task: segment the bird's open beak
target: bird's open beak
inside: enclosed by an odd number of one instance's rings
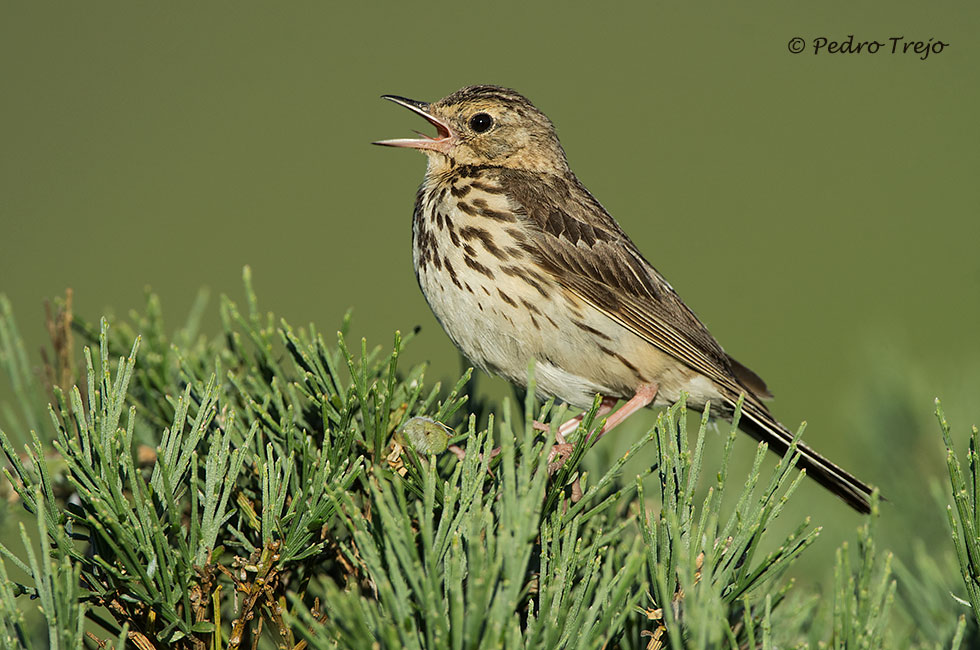
[[[405,107],[420,115],[437,128],[437,137],[433,138],[416,131],[420,137],[416,139],[408,138],[384,140],[373,142],[373,144],[385,146],[411,148],[436,151],[447,155],[455,139],[455,135],[448,124],[430,114],[429,110],[430,104],[392,95],[382,95],[383,98]]]

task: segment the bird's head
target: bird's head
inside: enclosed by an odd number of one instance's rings
[[[565,155],[550,120],[523,96],[513,90],[490,85],[466,87],[434,103],[427,103],[392,95],[382,96],[415,112],[435,126],[437,133],[434,138],[418,132],[418,138],[384,140],[373,143],[386,146],[416,148],[427,154],[431,166],[449,163],[503,167],[546,173],[564,173],[568,169]]]

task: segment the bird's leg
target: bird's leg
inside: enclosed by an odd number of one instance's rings
[[[579,415],[568,420],[560,425],[556,433],[556,441],[560,444],[566,444],[565,436],[569,434],[577,428],[584,418],[588,411],[584,411]],[[596,417],[601,417],[612,411],[617,401],[615,398],[604,397],[601,401],[596,413]]]
[[[659,388],[657,384],[642,384],[637,390],[633,397],[608,418],[600,431],[596,433],[594,440],[587,438],[585,443],[598,441],[601,436],[625,420],[629,416],[652,403],[658,392]],[[559,441],[552,449],[549,459],[549,474],[556,472],[571,455],[574,445],[565,442],[563,438],[559,438],[562,434],[562,430],[568,425],[572,425],[566,430],[570,432],[580,423],[583,416],[581,415],[565,423],[560,427],[556,437]],[[578,476],[572,484],[572,492],[571,499],[573,504],[582,498],[582,492]],[[610,412],[616,400],[609,398],[604,398],[596,415],[600,415]]]
[[[594,441],[598,441],[602,436],[637,411],[651,404],[657,395],[659,388],[657,384],[650,383],[639,386],[634,396],[608,418],[600,431],[596,433]]]
[[[558,444],[566,444],[565,436],[575,430],[582,421],[588,411],[583,411],[582,413],[562,423],[558,428],[556,432],[556,440]],[[612,411],[617,401],[615,398],[603,398],[597,411],[596,417],[600,417]],[[531,423],[533,429],[544,432],[549,432],[550,428],[548,424],[535,420]]]

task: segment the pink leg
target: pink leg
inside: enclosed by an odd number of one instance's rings
[[[560,425],[556,433],[556,439],[559,444],[565,444],[565,436],[575,430],[584,418],[586,411],[566,421]],[[603,398],[597,410],[596,417],[601,417],[610,412],[616,404],[617,400],[612,398]],[[531,426],[536,430],[547,432],[551,430],[547,424],[535,420]]]
[[[652,403],[659,389],[657,384],[644,384],[639,387],[633,397],[611,416],[607,420],[592,442],[598,441],[601,436],[625,420],[629,416]],[[574,430],[580,423],[583,418],[584,414],[562,424],[556,434],[557,443],[553,447],[550,455],[548,468],[549,474],[554,474],[565,462],[574,450],[574,446],[565,441],[564,434]],[[571,500],[574,504],[581,499],[583,494],[580,483],[580,477],[576,477],[572,484]],[[617,400],[605,397],[596,414],[600,416],[611,411]],[[588,444],[590,439],[583,441]]]
[[[619,424],[635,412],[649,405],[657,395],[659,388],[657,384],[644,384],[637,388],[636,394],[606,420],[606,422],[602,429],[595,435],[595,441]]]
[[[563,445],[566,441],[564,437],[576,429],[584,418],[586,411],[579,415],[567,421],[560,425],[556,433],[556,441]],[[617,401],[612,398],[603,398],[597,410],[596,417],[601,417],[612,411]]]

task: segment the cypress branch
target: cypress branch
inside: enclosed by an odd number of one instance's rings
[[[876,648],[903,642],[892,614],[897,589],[890,557],[875,547],[877,508],[858,534],[857,557],[842,547],[834,568],[833,599],[819,599],[784,576],[820,533],[805,516],[778,540],[771,531],[803,476],[795,470],[796,445],[769,471],[761,445],[748,476],[737,476],[730,464],[736,428],[730,430],[717,466],[706,457],[707,408],[690,434],[685,402],[672,406],[618,458],[600,464],[582,443],[560,468],[548,468],[554,438],[531,425],[536,420],[558,425],[566,410],[534,399],[533,368],[524,404],[497,404],[483,429],[468,411],[469,371],[450,387],[426,383],[426,367],[402,368],[403,347],[413,338],[396,333],[389,350],[351,339],[349,313],[334,339],[312,325],[298,328],[261,311],[246,268],[244,310],[227,297],[219,299],[220,334],[210,339],[199,331],[208,296],[203,292],[180,328],[168,335],[156,295],[129,322],[101,320],[97,327],[68,312],[51,315],[57,366],[46,371],[48,390],[33,375],[8,302],[0,298],[0,360],[12,379],[14,407],[2,411],[7,500],[25,509],[37,538],[22,533],[18,549],[0,544],[0,638],[5,647],[337,648],[390,647],[425,648],[778,648],[819,641],[838,647]],[[980,597],[975,428],[964,472],[940,411],[954,501],[949,518],[966,598],[975,613]],[[933,600],[929,647],[959,648],[977,638],[974,622],[941,614],[944,600]],[[893,568],[907,590],[935,593],[946,564],[922,562]],[[571,440],[584,441],[601,426],[597,400]],[[78,360],[70,355],[72,332],[88,341]],[[630,475],[628,459],[649,458],[649,465]]]

